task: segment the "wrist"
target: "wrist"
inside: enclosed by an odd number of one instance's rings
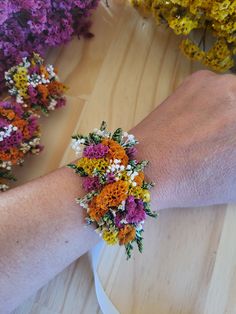
[[[160,129],[159,138],[153,138],[153,134],[152,134],[144,128],[142,123],[138,125],[129,132],[135,135],[139,142],[138,147],[138,160],[148,160],[149,164],[145,171],[145,175],[149,181],[153,182],[155,185],[152,190],[152,194],[151,201],[153,209],[159,209],[157,210],[168,208],[174,206],[172,199],[173,199],[173,195],[171,195],[170,189],[173,184],[171,181],[172,177],[168,170],[168,165],[170,161],[169,153],[167,153],[167,148],[165,144],[164,145],[165,140]],[[156,135],[156,129],[155,132]]]

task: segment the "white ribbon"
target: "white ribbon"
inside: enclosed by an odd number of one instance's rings
[[[95,287],[97,299],[100,306],[100,308],[103,314],[120,314],[120,313],[112,303],[111,301],[104,290],[104,289],[99,278],[98,271],[97,271],[100,258],[101,252],[105,245],[103,241],[100,241],[90,252],[91,256],[92,268],[93,270]]]

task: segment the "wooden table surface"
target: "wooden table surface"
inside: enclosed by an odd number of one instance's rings
[[[102,1],[94,16],[93,32],[96,36],[91,40],[74,40],[65,46],[51,52],[47,60],[58,66],[61,79],[71,87],[68,93],[68,106],[52,114],[50,118],[42,119],[43,142],[45,146],[44,152],[38,157],[32,157],[26,163],[24,168],[18,170],[19,184],[44,174],[70,161],[74,156],[69,147],[70,135],[78,130],[85,133],[99,125],[102,120],[107,120],[111,129],[120,126],[127,130],[140,121],[169,95],[187,75],[200,68],[183,57],[178,49],[179,39],[165,28],[158,28],[152,20],[144,20],[123,0],[111,1],[108,9]],[[112,301],[122,314],[190,314],[209,314],[236,313],[236,247],[235,243],[236,225],[236,212],[234,206],[218,206],[209,208],[163,210],[158,221],[149,220],[146,226],[143,256],[135,254],[131,261],[127,262],[121,248],[108,248],[104,250],[99,267],[99,274],[105,288]],[[77,260],[16,310],[13,314],[77,314],[83,313],[88,314],[101,313],[96,298],[91,269],[87,254]]]

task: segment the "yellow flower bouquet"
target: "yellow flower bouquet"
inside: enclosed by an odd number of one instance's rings
[[[180,44],[180,48],[184,54],[192,60],[199,61],[206,66],[217,72],[224,72],[233,69],[235,65],[236,45],[236,0],[146,0],[130,0],[132,5],[145,15],[152,15],[158,24],[167,24],[176,34],[184,37]],[[201,33],[200,37],[193,33]],[[197,41],[195,37],[199,37]]]

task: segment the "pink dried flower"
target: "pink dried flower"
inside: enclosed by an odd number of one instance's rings
[[[86,192],[90,192],[94,190],[99,190],[101,187],[101,183],[100,185],[99,178],[97,177],[85,177],[83,181],[83,188],[84,188]]]
[[[84,157],[90,158],[91,159],[95,158],[97,159],[105,157],[109,150],[109,147],[102,144],[94,144],[89,146],[84,149],[84,154],[83,152]]]
[[[126,153],[130,160],[131,158],[131,160],[135,159],[137,153],[137,149],[135,147],[131,147],[126,149]]]
[[[135,199],[134,196],[129,196],[126,201],[126,208],[127,212],[126,217],[126,221],[129,223],[139,223],[144,220],[145,220],[146,216],[146,214],[144,210],[144,205],[142,200],[140,199]]]

